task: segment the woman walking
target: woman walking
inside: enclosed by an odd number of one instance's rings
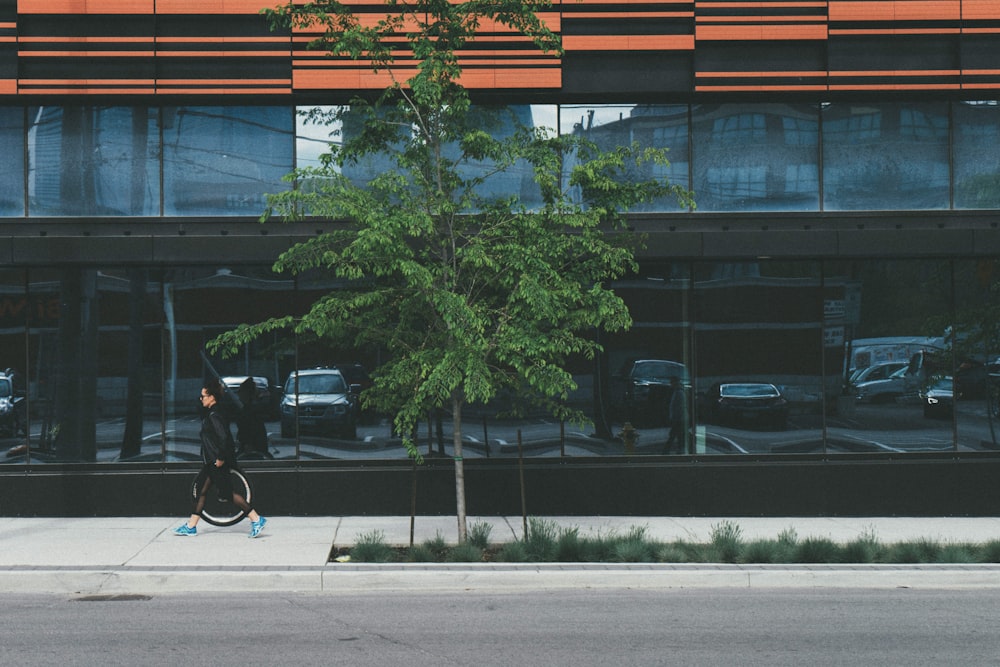
[[[249,504],[245,498],[234,490],[229,472],[235,465],[236,456],[234,443],[230,429],[229,421],[223,412],[219,403],[223,390],[220,383],[202,387],[200,398],[201,405],[207,412],[202,422],[200,436],[203,465],[196,482],[199,491],[189,520],[174,530],[175,535],[192,536],[197,534],[197,524],[205,504],[208,492],[214,486],[220,498],[228,498],[248,516],[252,522],[249,537],[254,538],[258,536],[266,523],[266,519],[258,514]]]

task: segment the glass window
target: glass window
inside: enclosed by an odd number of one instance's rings
[[[694,265],[693,319],[695,442],[699,451],[724,454],[802,453],[823,451],[824,387],[822,299],[820,268],[816,262],[707,263]]]
[[[827,447],[832,452],[898,453],[949,450],[954,446],[951,419],[936,419],[926,416],[922,406],[923,394],[952,372],[952,356],[948,345],[953,303],[951,262],[938,260],[871,260],[851,262],[832,262],[826,265],[828,318],[837,313],[836,325],[827,328],[827,366],[830,376],[840,370],[841,395],[830,400]],[[836,292],[842,292],[842,305],[836,306]]]
[[[992,258],[955,261],[955,308],[954,327],[957,335],[950,339],[951,367],[949,373],[933,378],[936,386],[921,398],[924,417],[949,427],[954,419],[957,437],[956,448],[961,451],[997,450],[1000,445],[1000,337],[1000,261]]]
[[[1000,155],[995,149],[1000,138],[1000,105],[996,100],[977,102],[958,102],[954,104],[954,195],[956,208],[1000,208]]]
[[[4,156],[4,169],[0,171],[0,216],[21,216],[25,215],[24,206],[24,110],[19,107],[2,107],[0,111],[0,151]]]
[[[948,208],[949,204],[949,168],[948,111],[946,103],[898,103],[864,104],[837,103],[825,105],[823,111],[823,158],[824,208],[828,210],[879,210]]]
[[[633,319],[633,326],[627,331],[601,334],[605,350],[595,380],[579,383],[591,387],[605,400],[596,403],[602,408],[593,419],[598,432],[605,432],[609,437],[621,434],[627,423],[642,433],[635,452],[645,454],[688,453],[693,451],[690,425],[691,403],[691,365],[690,334],[688,325],[690,305],[690,267],[685,263],[666,265],[646,262],[632,279],[616,281],[612,286],[615,293],[626,302]],[[621,452],[616,448],[609,448],[603,453],[614,454]]]
[[[146,216],[159,214],[159,135],[156,111],[144,107],[40,106],[29,108],[28,148],[29,164],[28,184],[29,216]]]
[[[29,431],[28,407],[29,351],[27,344],[27,318],[33,307],[26,294],[25,276],[23,270],[0,270],[0,347],[4,352],[0,367],[0,446],[7,451],[6,457],[0,458],[0,463],[7,464],[24,463],[27,456],[27,435]]]
[[[163,111],[163,150],[164,214],[169,216],[226,215],[257,216],[265,209],[265,194],[282,191],[290,187],[281,179],[293,169],[294,117],[289,107],[165,107]]]
[[[300,108],[297,113],[296,138],[298,168],[319,168],[331,145],[336,146],[360,132],[364,118],[360,112],[352,112],[350,107],[321,106]],[[474,189],[477,194],[485,199],[506,198],[516,194],[521,203],[529,208],[538,207],[541,203],[539,190],[534,181],[533,170],[523,160],[500,171],[493,170],[493,164],[469,159],[461,155],[456,147],[452,147],[443,155],[455,161],[458,175],[469,180],[485,177]],[[555,107],[540,105],[513,105],[504,107],[473,107],[470,112],[472,121],[496,138],[510,137],[518,127],[547,129],[551,134],[555,134]],[[391,156],[384,154],[373,154],[344,166],[342,172],[357,185],[364,185],[377,175],[397,168]]]
[[[684,105],[561,105],[559,110],[560,118],[560,132],[564,134],[581,133],[604,151],[638,142],[640,147],[667,148],[669,165],[647,164],[642,167],[643,171],[631,175],[636,179],[662,178],[685,189],[689,188],[689,152],[688,107]],[[678,211],[679,206],[675,198],[667,197],[635,207],[633,212],[664,211]]]
[[[819,205],[818,158],[818,108],[814,105],[744,104],[702,105],[692,108],[694,179],[693,188],[698,211],[756,211],[817,210]]]

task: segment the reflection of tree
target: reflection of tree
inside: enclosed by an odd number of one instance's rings
[[[63,269],[61,277],[61,291],[53,413],[53,442],[58,459],[96,461],[96,427],[95,418],[97,394],[97,348],[99,319],[96,285],[97,274],[96,270],[75,267]]]
[[[1000,208],[1000,174],[980,174],[962,180],[956,184],[955,200],[958,205],[970,208]]]
[[[974,263],[961,263],[956,271],[955,282],[966,287],[955,291],[961,295],[957,300],[951,326],[943,329],[952,333],[949,340],[953,360],[959,363],[967,362],[987,364],[987,372],[990,363],[1000,352],[1000,277],[997,260],[982,260]],[[985,390],[983,394],[987,403],[986,409],[993,446],[997,444],[995,419],[998,405],[998,387],[988,373],[985,377]]]

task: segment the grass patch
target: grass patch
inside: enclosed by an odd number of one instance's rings
[[[470,527],[467,540],[461,544],[449,544],[440,533],[421,544],[408,548],[386,544],[383,532],[377,531],[361,534],[352,548],[332,550],[331,559],[349,557],[349,561],[382,563],[389,562],[505,562],[509,563],[550,562],[685,563],[735,563],[758,564],[807,563],[883,563],[887,564],[972,563],[1000,563],[1000,539],[977,544],[936,542],[927,538],[884,545],[870,528],[854,539],[842,544],[825,537],[799,538],[793,528],[784,529],[776,538],[745,540],[739,523],[727,520],[712,526],[709,541],[702,543],[679,540],[665,544],[650,537],[647,526],[635,526],[622,533],[611,533],[583,536],[577,527],[561,527],[550,519],[530,519],[525,539],[499,544],[491,543],[492,526],[479,522]]]

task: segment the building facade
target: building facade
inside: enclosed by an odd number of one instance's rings
[[[636,324],[627,333],[603,336],[606,354],[596,362],[573,362],[580,390],[570,398],[590,417],[585,425],[550,424],[541,414],[514,423],[498,416],[509,404],[475,407],[469,456],[504,460],[517,455],[512,443],[525,438],[531,458],[609,462],[642,454],[652,467],[668,465],[678,457],[666,454],[669,378],[631,376],[636,360],[671,361],[685,369],[684,460],[705,464],[854,461],[990,461],[998,447],[1000,366],[1000,217],[1000,5],[992,0],[833,0],[772,2],[575,0],[555,3],[542,18],[563,38],[563,55],[541,53],[523,37],[489,29],[462,55],[463,81],[479,104],[505,106],[519,122],[587,136],[606,148],[629,142],[668,148],[671,164],[649,171],[693,190],[696,207],[682,210],[675,201],[651,202],[632,214],[632,227],[647,237],[637,274],[613,286],[628,302]],[[308,122],[305,110],[344,105],[387,84],[366,65],[306,49],[313,33],[272,31],[255,0],[0,0],[0,283],[0,340],[10,399],[0,398],[0,474],[35,470],[182,472],[197,453],[196,392],[209,374],[265,377],[274,397],[295,368],[358,362],[376,372],[380,352],[274,334],[229,360],[202,356],[206,341],[235,324],[302,309],[335,283],[273,274],[270,267],[280,251],[342,222],[259,223],[267,195],[288,188],[283,175],[316,161],[341,128]],[[284,438],[272,421],[266,470],[295,471],[306,462],[406,461],[381,415],[361,415],[356,441],[314,436]],[[446,453],[448,425],[430,419],[422,441],[429,454]],[[851,375],[872,365],[894,363],[902,372],[861,388]],[[514,172],[494,187],[532,199],[530,179]],[[617,438],[627,420],[640,432],[633,446]],[[381,12],[378,0],[357,0],[359,12]],[[379,167],[370,163],[351,175],[362,180]],[[727,396],[737,389],[762,396]]]

